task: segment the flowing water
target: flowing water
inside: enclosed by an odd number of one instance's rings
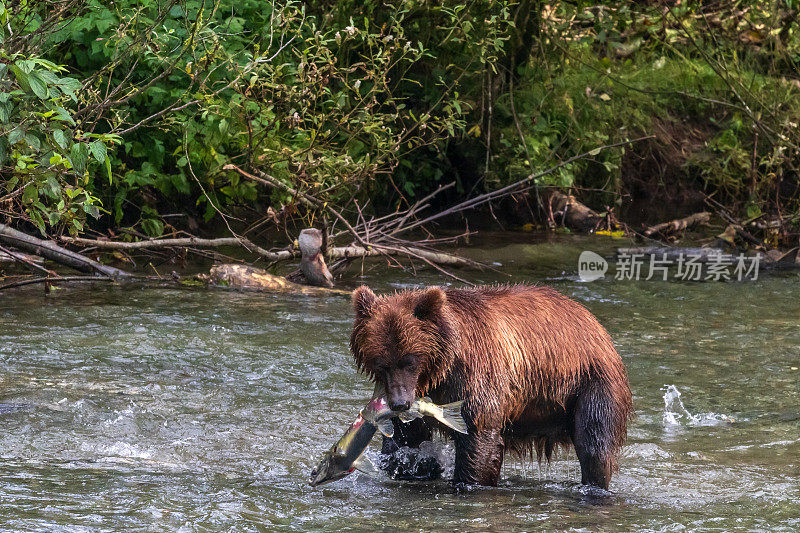
[[[42,294],[40,287],[0,293],[0,526],[3,530],[304,531],[446,530],[451,531],[596,530],[643,531],[714,530],[798,531],[800,522],[800,278],[796,273],[762,276],[756,281],[707,283],[602,280],[584,284],[576,277],[578,253],[585,247],[597,247],[597,241],[573,238],[535,244],[513,243],[517,236],[497,234],[469,251],[474,257],[495,263],[512,278],[493,272],[463,274],[478,282],[521,281],[550,284],[588,306],[612,334],[629,370],[637,414],[610,495],[601,497],[580,487],[578,461],[566,453],[549,465],[507,459],[500,487],[454,491],[446,482],[404,483],[357,474],[314,490],[305,483],[320,454],[340,436],[371,393],[371,386],[355,372],[348,350],[351,314],[348,299],[275,296],[219,290],[94,287],[72,287]],[[397,269],[367,268],[362,280],[381,292],[444,281],[430,271],[415,278]],[[452,465],[452,446],[436,442],[429,447]]]

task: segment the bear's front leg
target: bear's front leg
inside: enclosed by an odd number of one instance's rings
[[[500,430],[492,429],[486,429],[479,432],[466,434],[456,434],[455,441],[455,469],[453,483],[477,484],[489,486],[494,486],[498,484],[503,461],[505,448],[504,439]]]
[[[393,418],[394,432],[393,437],[384,437],[381,452],[382,458],[380,467],[390,475],[393,479],[425,481],[440,479],[443,470],[434,456],[423,456],[418,448],[422,442],[431,440],[432,432],[422,419],[417,419],[407,423],[403,423],[397,418]],[[409,453],[397,452],[405,446],[412,449]]]

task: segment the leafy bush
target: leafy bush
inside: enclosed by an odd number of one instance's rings
[[[238,174],[220,171],[222,166],[232,162],[249,169],[259,168],[297,189],[319,193],[328,201],[344,203],[354,195],[385,195],[387,178],[409,155],[454,135],[463,128],[465,107],[453,80],[455,64],[438,65],[435,54],[419,39],[421,30],[439,46],[452,41],[458,49],[476,48],[469,40],[475,32],[475,24],[462,7],[434,7],[436,20],[443,25],[435,31],[421,18],[429,9],[410,2],[377,5],[341,3],[328,10],[288,0],[273,4],[255,0],[159,2],[123,0],[110,4],[89,0],[77,7],[64,7],[60,23],[41,31],[52,17],[30,5],[27,13],[6,16],[16,35],[42,36],[36,51],[64,64],[79,82],[70,82],[69,102],[52,102],[75,120],[66,136],[80,143],[63,147],[65,161],[84,174],[80,199],[96,207],[98,198],[114,218],[105,224],[141,224],[142,231],[155,237],[165,226],[149,222],[173,203],[198,207],[193,211],[209,220],[222,208],[292,203],[292,198],[278,190],[265,199],[253,183],[240,180]],[[53,210],[41,220],[59,232],[60,225],[72,223]],[[13,193],[19,184],[6,178],[6,188]],[[492,60],[492,54],[482,53],[477,65]],[[494,40],[477,48],[498,47]],[[101,181],[97,175],[101,170],[110,176]],[[84,155],[102,158],[97,169],[93,159]],[[404,193],[413,194],[414,186],[407,185]],[[16,38],[22,49],[31,44]],[[488,26],[501,24],[493,18]]]
[[[3,55],[4,63],[0,64],[0,124],[5,134],[0,140],[0,163],[8,192],[6,199],[16,198],[28,219],[44,233],[48,225],[65,228],[72,233],[82,232],[87,215],[97,218],[100,213],[99,203],[92,191],[99,168],[110,182],[112,178],[108,149],[119,139],[114,134],[93,134],[78,127],[68,107],[77,101],[76,93],[82,84],[74,78],[62,75],[66,69],[42,58],[34,56],[26,58],[20,54]]]
[[[353,199],[379,212],[394,209],[435,189],[444,180],[458,179],[460,196],[504,185],[571,156],[672,125],[698,125],[705,133],[698,147],[679,162],[682,179],[745,204],[750,212],[768,209],[778,183],[797,174],[800,45],[794,0],[768,6],[752,1],[714,4],[713,11],[699,3],[545,3],[534,0],[430,3],[415,0],[318,2],[243,0],[120,0],[113,2],[57,0],[16,4],[13,11],[0,6],[0,121],[4,135],[0,145],[0,208],[7,217],[29,221],[45,233],[80,232],[89,220],[97,229],[129,225],[152,237],[172,230],[161,214],[177,213],[207,220],[234,211],[250,221],[271,206],[311,218],[284,190],[268,190],[222,168],[231,162],[254,174],[261,171],[297,190],[312,193],[352,214]],[[597,153],[542,178],[538,184],[603,190],[602,202],[612,202],[622,191],[625,156],[636,145]]]

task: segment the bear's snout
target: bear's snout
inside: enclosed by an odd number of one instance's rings
[[[410,402],[402,400],[390,404],[391,410],[396,412],[405,411],[409,410],[410,406]]]
[[[398,379],[398,377],[390,373],[387,377],[386,382],[386,398],[388,406],[394,411],[406,411],[410,408],[411,404],[414,400],[415,382],[411,380]],[[404,378],[410,378],[413,376],[400,376]]]

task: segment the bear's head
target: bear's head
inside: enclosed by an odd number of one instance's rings
[[[455,335],[445,292],[437,287],[420,290],[407,291],[378,298],[367,286],[361,286],[353,292],[352,298],[355,314],[355,321],[350,343],[352,352],[358,367],[374,381],[385,385],[388,405],[395,411],[407,410],[415,399],[415,395],[423,395],[442,380],[453,361],[452,348]]]

